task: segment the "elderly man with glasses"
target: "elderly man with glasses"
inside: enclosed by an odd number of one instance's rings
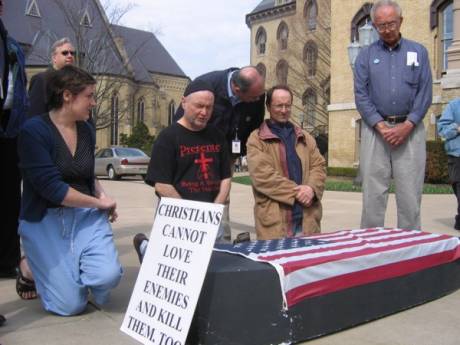
[[[401,7],[393,0],[381,0],[375,2],[371,10],[371,18],[374,26],[379,34],[380,39],[362,50],[356,60],[354,72],[354,82],[355,102],[362,119],[360,165],[363,182],[363,205],[361,223],[362,228],[384,226],[384,221],[390,181],[393,177],[396,189],[397,217],[397,226],[401,228],[421,229],[420,208],[424,177],[426,152],[425,145],[425,131],[423,119],[432,101],[432,78],[427,49],[420,44],[402,37],[400,31],[403,20]]]
[[[247,143],[247,155],[249,172],[252,180],[253,192],[255,200],[254,212],[257,238],[262,240],[298,236],[320,232],[320,223],[322,216],[322,208],[321,201],[326,175],[325,161],[318,149],[314,138],[290,121],[293,93],[287,86],[277,85],[266,92],[266,106],[271,118],[264,121],[260,127],[252,132]]]
[[[47,107],[46,80],[49,73],[55,70],[58,70],[65,66],[74,64],[75,60],[75,49],[69,38],[62,38],[54,43],[51,48],[51,66],[46,70],[33,76],[31,79],[29,87],[29,95],[30,101],[29,116],[39,115],[47,112]]]

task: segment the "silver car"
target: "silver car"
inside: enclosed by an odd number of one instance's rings
[[[144,152],[137,148],[115,147],[105,148],[98,151],[95,156],[95,176],[108,176],[110,180],[115,180],[127,175],[140,175],[145,179],[150,158]]]

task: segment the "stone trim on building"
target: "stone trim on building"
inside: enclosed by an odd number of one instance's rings
[[[278,6],[260,11],[261,12],[251,13],[246,16],[246,23],[249,28],[251,25],[262,22],[267,20],[271,20],[277,18],[283,17],[287,15],[294,14],[296,11],[296,1],[288,3]]]

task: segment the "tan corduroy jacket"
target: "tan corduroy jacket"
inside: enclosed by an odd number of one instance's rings
[[[252,181],[255,203],[254,210],[257,239],[272,239],[285,237],[292,233],[292,207],[295,201],[296,193],[293,188],[298,185],[289,178],[285,147],[283,142],[272,132],[265,121],[260,127],[252,132],[247,143],[247,158],[249,171]],[[311,186],[315,193],[315,201],[310,207],[304,208],[303,217],[303,234],[309,234],[320,232],[320,221],[322,217],[322,211],[321,200],[323,193],[326,176],[326,164],[316,145],[314,138],[306,132],[295,125],[296,141],[296,151],[301,161],[302,169],[302,184]]]

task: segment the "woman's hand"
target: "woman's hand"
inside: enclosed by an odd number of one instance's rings
[[[118,214],[115,208],[111,209],[110,208],[109,215],[109,221],[112,223],[116,221],[118,217]]]
[[[115,222],[118,217],[118,214],[116,210],[116,204],[115,200],[108,196],[104,193],[100,193],[100,194],[98,198],[99,204],[98,208],[104,210],[108,210],[109,217],[109,221],[111,222]]]

